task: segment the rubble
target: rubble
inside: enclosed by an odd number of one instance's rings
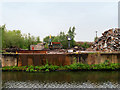
[[[107,52],[116,51],[120,51],[120,29],[114,28],[116,29],[109,29],[109,30],[104,32],[103,34],[102,32],[102,36],[96,40],[92,46],[92,49],[95,51],[109,51]]]
[[[53,49],[55,50],[51,50],[47,51],[47,54],[63,54],[67,52],[67,50],[63,49]]]
[[[15,46],[16,47],[11,46],[10,48],[2,49],[6,51],[3,52],[15,53],[17,53],[15,52],[22,49],[20,48],[19,48]]]

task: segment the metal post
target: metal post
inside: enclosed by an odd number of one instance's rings
[[[70,39],[68,42],[68,48],[70,48]]]
[[[96,38],[97,36],[97,32],[99,31],[96,31]]]
[[[67,37],[68,41],[68,47],[70,50],[70,46],[71,36],[69,36]]]

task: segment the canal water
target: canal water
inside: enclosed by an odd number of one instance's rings
[[[119,88],[120,84],[119,83],[120,72],[118,71],[88,71],[84,71],[70,72],[63,71],[59,72],[54,72],[40,73],[36,73],[20,72],[2,72],[2,87],[5,88]]]

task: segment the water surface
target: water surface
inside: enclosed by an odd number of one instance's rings
[[[107,71],[109,72],[103,71],[85,71],[71,72],[67,72],[63,71],[61,72],[54,72],[40,73],[36,73],[20,72],[2,72],[2,84],[3,88],[118,88],[119,86],[119,77],[120,72],[116,71]]]

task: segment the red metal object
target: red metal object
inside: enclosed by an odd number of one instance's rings
[[[32,50],[34,50],[34,47],[32,47]]]
[[[59,42],[52,42],[52,44],[62,44]]]

